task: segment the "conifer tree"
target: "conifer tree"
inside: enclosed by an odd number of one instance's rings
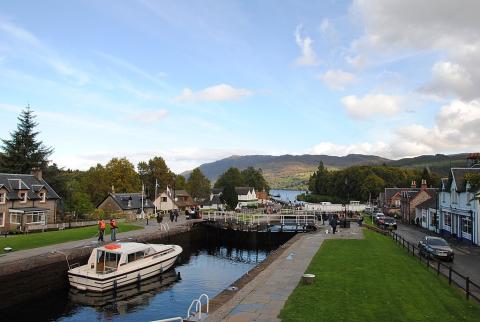
[[[39,132],[34,130],[38,124],[35,120],[35,116],[29,105],[21,113],[18,119],[17,129],[11,134],[11,138],[6,140],[2,139],[2,144],[1,148],[3,152],[0,161],[0,171],[10,173],[28,173],[34,168],[46,169],[48,162],[48,158],[53,152],[53,148],[45,146],[37,137]]]

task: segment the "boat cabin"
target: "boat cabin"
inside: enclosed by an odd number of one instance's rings
[[[119,266],[122,266],[142,259],[150,255],[155,253],[154,248],[149,245],[138,243],[116,243],[103,246],[98,248],[93,251],[88,261],[90,270],[94,270],[98,274],[106,274],[111,273],[117,270]]]

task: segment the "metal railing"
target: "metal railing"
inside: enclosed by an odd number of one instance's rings
[[[371,230],[378,232],[393,239],[396,244],[400,245],[407,250],[407,253],[419,259],[421,263],[425,264],[427,268],[432,269],[438,276],[442,276],[448,279],[449,285],[454,285],[464,291],[467,300],[472,298],[480,303],[480,284],[472,281],[469,277],[462,274],[454,269],[449,265],[429,256],[422,256],[418,246],[407,240],[402,236],[393,231],[381,229],[366,223],[364,226]]]
[[[310,214],[307,212],[302,212],[289,212],[274,214],[253,214],[229,212],[209,212],[205,214],[203,218],[209,221],[219,221],[240,223],[250,225],[258,225],[265,223],[269,225],[272,223],[278,223],[281,225],[293,225],[297,226],[308,225],[315,225],[317,222],[317,216],[314,214]]]

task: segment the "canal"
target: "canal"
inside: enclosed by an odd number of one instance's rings
[[[183,252],[173,269],[158,276],[118,291],[104,294],[88,294],[70,289],[66,285],[65,289],[26,303],[17,304],[0,313],[0,320],[7,321],[147,321],[177,316],[184,317],[192,300],[205,292],[211,299],[265,259],[270,252],[289,240],[295,234],[286,232],[262,233],[229,231],[206,227],[201,227],[186,233],[174,236],[160,242],[178,244],[183,247]]]

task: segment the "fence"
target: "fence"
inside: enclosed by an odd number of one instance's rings
[[[462,274],[457,271],[450,266],[438,260],[434,259],[429,256],[422,256],[419,251],[419,247],[413,243],[407,240],[402,236],[392,231],[378,228],[367,224],[368,225],[363,225],[369,229],[390,237],[399,245],[406,249],[407,253],[419,259],[421,263],[425,264],[427,268],[432,269],[439,276],[441,275],[448,280],[449,285],[454,285],[464,291],[467,300],[472,298],[479,302],[480,302],[480,285],[477,283],[472,281],[469,277]]]

